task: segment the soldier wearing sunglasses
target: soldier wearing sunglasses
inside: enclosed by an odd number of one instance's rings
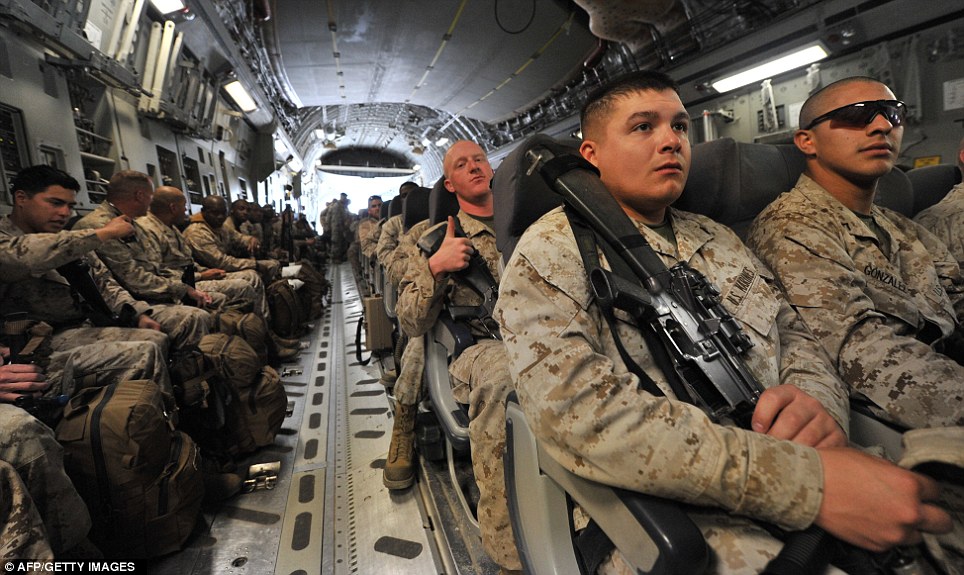
[[[806,169],[793,189],[779,197],[756,218],[747,242],[772,269],[789,300],[823,346],[851,391],[851,399],[869,400],[871,409],[883,418],[908,428],[964,425],[964,367],[951,357],[964,357],[964,282],[959,265],[940,241],[926,229],[898,213],[873,204],[879,179],[893,169],[899,154],[907,110],[887,86],[871,78],[855,77],[832,83],[811,96],[800,110],[800,128],[794,135],[795,144],[806,156]]]

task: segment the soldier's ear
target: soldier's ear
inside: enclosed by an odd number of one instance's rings
[[[806,130],[800,129],[795,132],[794,137],[794,143],[806,156],[815,156],[816,148],[816,144],[814,140],[814,135],[812,130]]]
[[[14,199],[14,205],[19,205],[23,202],[30,198],[25,191],[21,190],[16,190],[13,195]]]

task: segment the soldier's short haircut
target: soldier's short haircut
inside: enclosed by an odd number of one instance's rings
[[[183,193],[176,188],[168,186],[162,186],[156,189],[150,205],[150,211],[154,213],[161,212],[181,199],[186,199]]]
[[[247,200],[243,199],[238,199],[233,201],[231,204],[232,211],[233,210],[238,206],[243,205],[247,206],[248,204]]]
[[[215,195],[206,196],[202,201],[201,206],[202,211],[218,210],[222,210],[226,209],[226,202],[223,197]]]
[[[111,178],[107,187],[107,198],[109,200],[132,196],[138,191],[146,189],[153,190],[153,181],[147,174],[133,170],[124,170],[114,174]]]
[[[591,132],[604,118],[611,111],[613,104],[617,99],[642,91],[657,91],[672,90],[679,95],[679,88],[676,82],[670,77],[662,72],[647,70],[640,70],[623,75],[608,82],[591,93],[581,110],[580,122],[584,139],[589,137],[586,132]]]
[[[35,165],[23,169],[10,180],[10,189],[14,191],[23,191],[28,197],[32,197],[52,186],[58,186],[78,192],[81,186],[77,180],[62,170],[46,165]]]
[[[399,189],[399,193],[403,195],[406,194],[412,190],[416,189],[420,186],[416,183],[411,181],[406,181],[400,185]]]
[[[866,76],[854,76],[835,81],[821,88],[809,96],[802,106],[799,115],[799,126],[802,128],[809,125],[814,119],[831,110],[825,110],[827,99],[839,88],[848,85],[858,83],[871,83],[885,85],[884,83],[874,78]]]

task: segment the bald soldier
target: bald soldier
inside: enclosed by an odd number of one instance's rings
[[[922,211],[914,217],[915,222],[932,232],[946,245],[961,267],[964,268],[964,182],[961,182],[951,189],[940,202]],[[964,138],[959,145],[957,166],[959,171],[964,173]]]
[[[482,256],[493,278],[498,282],[500,255],[492,225],[494,204],[490,183],[494,173],[484,150],[474,142],[464,140],[454,143],[443,158],[444,184],[447,191],[455,195],[460,209],[455,217],[426,230],[427,234],[438,228],[445,228],[445,236],[438,249],[430,256],[413,250],[405,274],[400,284],[396,310],[402,329],[412,338],[422,337],[435,324],[445,302],[455,306],[479,306],[482,298],[453,275],[468,266],[471,256],[476,252]],[[478,342],[463,351],[449,366],[456,400],[469,406],[469,433],[474,474],[480,493],[477,513],[485,552],[506,571],[519,571],[521,566],[509,522],[503,470],[503,457],[505,450],[505,399],[512,389],[511,379],[506,368],[505,350],[501,341],[490,336],[499,332],[493,318],[479,318],[470,322],[470,327]],[[412,419],[415,410],[406,408],[399,401],[395,427]],[[455,234],[456,220],[466,236],[460,237]]]
[[[267,308],[262,281],[255,271],[229,272],[216,268],[206,268],[194,262],[191,248],[177,226],[187,220],[187,201],[183,192],[176,187],[162,186],[156,189],[147,214],[138,218],[137,222],[149,242],[156,246],[162,272],[167,277],[181,279],[187,274],[193,276],[196,288],[205,293],[222,295],[226,305],[241,303],[250,303],[255,313],[262,317],[267,317]]]
[[[671,78],[656,72],[635,72],[606,84],[589,96],[581,115],[583,138],[579,154],[599,170],[602,182],[656,254],[669,267],[683,260],[721,288],[722,302],[754,344],[744,356],[748,368],[765,387],[752,416],[752,431],[714,423],[699,407],[678,400],[633,322],[617,321],[614,329],[628,355],[659,389],[659,394],[647,392],[625,363],[590,286],[583,260],[564,210],[551,210],[525,231],[504,271],[496,313],[508,353],[509,367],[526,418],[548,454],[570,471],[593,481],[682,502],[711,548],[710,573],[758,574],[783,545],[757,523],[768,522],[794,532],[815,524],[844,540],[872,551],[920,541],[920,531],[945,533],[952,526],[947,512],[927,502],[940,490],[934,481],[846,447],[847,395],[826,356],[790,306],[781,299],[767,271],[731,230],[705,217],[669,208],[683,191],[690,163],[689,115]],[[601,572],[625,572],[625,563],[617,551],[606,558]]]
[[[866,398],[879,416],[909,428],[964,425],[964,367],[944,353],[963,357],[964,282],[959,264],[937,236],[895,211],[873,205],[879,179],[894,167],[902,139],[906,108],[887,86],[871,78],[857,77],[834,82],[812,95],[802,107],[794,144],[806,155],[806,169],[795,186],[760,213],[749,231],[748,243],[775,274],[779,285],[824,349],[854,397]]]
[[[206,267],[222,269],[229,272],[249,270],[257,270],[265,281],[269,282],[276,277],[279,267],[278,261],[269,259],[257,260],[252,257],[242,257],[251,254],[256,247],[254,244],[255,238],[245,236],[224,226],[227,215],[226,201],[223,197],[211,195],[202,200],[200,217],[192,217],[191,223],[184,232],[184,236],[191,248],[195,260]]]

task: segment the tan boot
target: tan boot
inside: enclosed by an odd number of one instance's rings
[[[389,490],[398,490],[407,488],[414,483],[414,426],[417,406],[397,403],[391,441],[383,475],[383,483]]]

